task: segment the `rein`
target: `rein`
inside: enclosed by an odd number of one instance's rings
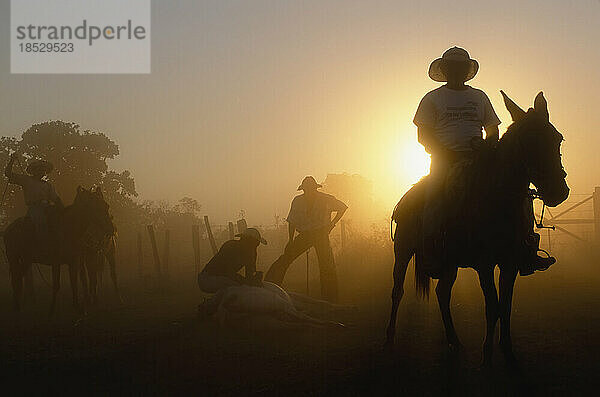
[[[538,199],[543,202],[542,203],[542,208],[539,223],[535,217],[535,213],[534,216],[534,220],[535,224],[538,229],[548,229],[555,230],[555,226],[546,226],[542,223],[544,218],[546,205],[544,201],[536,189],[530,189],[529,192],[529,197],[533,200]]]

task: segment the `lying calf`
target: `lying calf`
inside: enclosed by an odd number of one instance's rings
[[[219,323],[224,326],[248,325],[249,322],[256,326],[258,321],[264,327],[283,327],[297,325],[310,325],[321,326],[344,327],[341,323],[333,321],[323,320],[310,316],[298,310],[289,294],[275,283],[263,282],[263,287],[256,287],[244,285],[228,287],[212,299],[219,299],[218,308],[216,313]],[[307,297],[296,299],[298,305],[308,305],[313,304],[321,307],[330,305],[333,311],[343,306],[334,305]]]

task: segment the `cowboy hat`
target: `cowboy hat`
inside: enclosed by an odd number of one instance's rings
[[[435,59],[431,64],[429,68],[429,77],[433,80],[439,82],[446,82],[447,79],[442,69],[442,65],[447,61],[462,62],[469,62],[469,69],[464,81],[468,81],[474,77],[478,71],[479,65],[477,61],[473,59],[471,59],[467,51],[462,48],[455,46],[445,51],[441,58]]]
[[[261,243],[265,245],[267,245],[267,241],[262,237],[259,231],[255,228],[248,228],[243,231],[243,232],[236,235],[236,237],[248,237],[260,242]]]
[[[301,184],[299,185],[297,190],[315,190],[322,187],[322,185],[317,183],[314,177],[312,176],[308,176],[303,179],[303,180]]]
[[[32,175],[41,173],[45,175],[49,174],[53,169],[53,165],[49,162],[45,160],[31,160],[27,166],[26,171],[28,174]]]

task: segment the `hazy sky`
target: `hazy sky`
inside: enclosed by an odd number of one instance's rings
[[[10,1],[1,0],[0,11],[0,117],[3,135],[16,135],[35,122],[56,119],[78,122],[83,128],[105,132],[120,145],[121,155],[110,166],[133,171],[141,198],[174,200],[189,195],[201,201],[205,212],[220,222],[234,219],[241,208],[246,210],[250,223],[269,223],[276,213],[285,215],[300,179],[309,173],[321,180],[331,172],[359,173],[373,180],[379,200],[390,209],[407,187],[426,171],[427,157],[416,142],[416,130],[411,121],[420,98],[437,85],[426,76],[429,63],[452,45],[464,46],[481,65],[478,76],[469,83],[487,92],[502,121],[501,132],[510,124],[499,93],[502,88],[521,106],[530,107],[536,93],[543,89],[549,102],[551,121],[567,138],[562,150],[572,190],[584,194],[600,183],[600,139],[599,82],[600,53],[598,49],[600,6],[599,0],[555,1],[429,1],[425,2],[328,0],[312,1],[217,0],[152,1],[152,74],[135,76],[103,75],[92,76],[11,75],[9,53]]]

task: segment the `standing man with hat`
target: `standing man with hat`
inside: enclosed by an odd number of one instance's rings
[[[323,187],[311,176],[306,176],[298,188],[304,192],[293,199],[287,220],[289,224],[289,240],[282,255],[273,263],[265,276],[265,280],[281,285],[287,270],[291,263],[303,253],[312,247],[315,247],[319,263],[322,298],[335,303],[338,298],[338,283],[333,254],[330,243],[329,234],[343,216],[348,207],[342,202],[331,195],[323,193],[316,189]],[[332,212],[336,213],[335,218],[331,218]]]
[[[49,232],[47,216],[47,210],[53,205],[61,209],[64,207],[63,202],[57,194],[52,184],[43,178],[53,170],[53,166],[50,162],[43,160],[32,160],[27,166],[26,171],[27,175],[20,174],[13,172],[13,165],[18,156],[18,153],[13,153],[10,158],[5,170],[5,175],[10,183],[16,184],[22,187],[25,202],[28,208],[26,216],[30,218],[34,224],[36,237],[41,252],[48,253],[49,249]]]

